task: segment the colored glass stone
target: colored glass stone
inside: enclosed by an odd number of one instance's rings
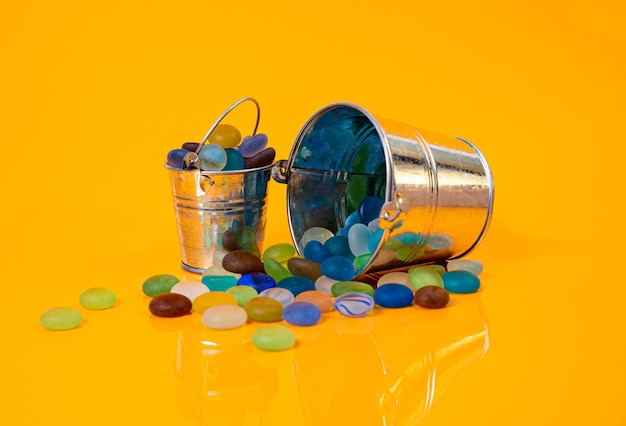
[[[315,282],[315,289],[319,291],[328,295],[332,295],[332,286],[339,280],[335,280],[331,278],[321,275]]]
[[[304,276],[310,279],[315,282],[322,274],[320,268],[320,264],[306,259],[294,257],[288,260],[287,265],[290,272],[295,276]]]
[[[327,240],[324,244],[324,248],[328,251],[329,256],[339,256],[344,257],[350,260],[353,260],[355,256],[351,252],[347,236],[341,236],[335,235]]]
[[[429,309],[440,309],[446,307],[449,301],[449,294],[445,289],[438,286],[424,286],[415,292],[414,299],[415,304],[421,307]]]
[[[192,301],[187,297],[181,294],[175,293],[167,293],[158,295],[151,299],[149,306],[149,310],[153,315],[161,317],[176,317],[185,315],[191,312],[192,306]]]
[[[185,170],[190,168],[194,166],[195,162],[198,160],[198,156],[193,152],[183,149],[175,149],[168,152],[167,159],[167,165],[172,168],[179,170]]]
[[[284,279],[277,283],[277,287],[286,289],[290,291],[294,296],[296,296],[305,291],[311,290],[315,290],[315,285],[313,281],[309,278],[304,276],[292,276]]]
[[[203,312],[201,320],[204,325],[209,328],[221,330],[231,329],[243,326],[247,321],[247,313],[242,307],[230,304],[225,304],[221,305],[217,305],[209,307]]]
[[[259,293],[268,288],[276,287],[276,281],[272,277],[267,274],[263,272],[253,272],[251,273],[243,274],[238,281],[238,285],[243,286],[248,286],[252,287]]]
[[[328,252],[325,247],[325,245],[318,241],[313,240],[308,242],[304,249],[303,255],[305,259],[311,260],[320,264],[330,256]]]
[[[294,275],[286,269],[286,268],[272,258],[267,258],[263,263],[265,272],[273,278],[277,283],[283,279]]]
[[[356,272],[354,264],[349,260],[340,256],[334,256],[327,259],[321,264],[320,269],[323,275],[327,276],[327,277],[341,281],[348,281],[354,278]]]
[[[367,224],[378,217],[384,202],[380,197],[370,195],[364,198],[360,204],[358,210],[358,218],[360,223]]]
[[[231,275],[222,275],[224,276],[216,275],[207,275],[202,277],[201,282],[212,291],[225,291],[232,287],[236,286],[238,282],[237,278]]]
[[[248,301],[243,307],[247,314],[248,318],[254,321],[265,322],[269,322],[280,321],[282,318],[283,306],[274,298],[258,296]]]
[[[239,130],[235,127],[229,124],[218,124],[213,131],[209,137],[208,142],[212,144],[216,144],[224,148],[232,148],[236,146],[240,143],[242,138]]]
[[[79,302],[84,308],[95,310],[107,309],[113,307],[116,302],[116,296],[113,291],[106,288],[98,287],[93,287],[82,292],[79,298]]]
[[[458,270],[460,271],[449,271],[442,275],[443,283],[443,288],[449,292],[454,293],[459,293],[463,294],[476,292],[480,287],[480,279],[475,275],[470,272]]]
[[[432,234],[427,237],[426,243],[427,247],[433,250],[443,250],[447,249],[453,245],[454,241],[452,237],[444,234],[439,234],[435,233],[437,234]]]
[[[463,270],[472,273],[477,276],[481,274],[483,270],[483,265],[480,261],[465,259],[455,259],[447,262],[447,270],[450,271]]]
[[[435,270],[429,267],[418,267],[412,268],[409,272],[409,281],[414,290],[418,290],[420,288],[424,286],[436,286],[443,287],[444,283],[441,275]]]
[[[244,158],[245,164],[245,169],[250,169],[264,167],[271,165],[274,161],[276,154],[275,148],[270,147],[265,149],[259,153],[251,157]]]
[[[198,155],[198,162],[201,170],[206,171],[220,171],[225,167],[227,160],[227,155],[225,149],[221,146],[217,144],[205,144],[202,148]]]
[[[200,295],[193,300],[192,304],[192,308],[193,312],[202,313],[207,309],[213,306],[227,304],[238,305],[236,298],[232,295],[225,292],[217,291],[215,292],[208,292]]]
[[[150,277],[143,282],[142,289],[143,293],[149,297],[153,297],[159,294],[169,293],[171,289],[174,285],[180,281],[178,277],[168,274],[159,274]]]
[[[299,242],[299,246],[302,253],[308,242],[313,240],[318,241],[323,244],[334,235],[331,231],[325,228],[321,227],[311,227],[304,232]]]
[[[372,253],[367,253],[359,256],[355,258],[353,262],[355,267],[356,271],[360,271],[369,262],[373,255]]]
[[[378,246],[384,235],[385,230],[378,228],[380,229],[377,229],[371,233],[368,239],[367,248],[368,246],[368,251],[373,253],[377,250]]]
[[[56,307],[48,310],[43,313],[40,318],[40,323],[45,329],[55,331],[69,330],[78,327],[82,322],[82,316],[78,310],[68,307]]]
[[[294,301],[294,294],[290,291],[285,288],[276,287],[272,288],[269,288],[259,293],[259,296],[272,298],[278,301],[284,307],[288,305]]]
[[[389,283],[377,288],[374,293],[374,301],[380,306],[387,308],[400,308],[409,306],[413,303],[414,295],[413,290],[403,284]]]
[[[322,313],[319,307],[311,302],[303,301],[297,301],[299,302],[294,302],[284,308],[282,315],[282,317],[287,323],[298,326],[311,326],[316,324],[320,321]]]
[[[279,325],[267,325],[257,328],[253,333],[251,339],[252,343],[256,348],[267,351],[279,351],[286,350],[294,346],[295,342],[295,337],[292,331],[287,327]]]
[[[258,296],[258,292],[254,288],[246,286],[235,286],[226,290],[226,293],[233,295],[237,301],[238,306],[243,306],[250,300]]]
[[[368,314],[374,308],[374,301],[372,297],[363,293],[345,293],[335,298],[334,305],[335,309],[342,315],[352,317],[362,317]]]
[[[351,251],[355,257],[363,254],[370,253],[368,246],[369,239],[372,233],[366,225],[361,223],[357,223],[351,227],[348,233],[348,240]]]
[[[284,243],[279,243],[271,246],[266,249],[263,253],[262,260],[265,261],[268,259],[272,259],[279,263],[285,262],[291,258],[295,255],[295,248],[292,244]]]
[[[231,272],[243,274],[254,272],[264,272],[263,263],[257,255],[249,251],[243,250],[236,250],[226,254],[222,260],[222,267]]]
[[[200,282],[190,280],[186,280],[178,283],[173,286],[170,292],[180,294],[185,296],[193,302],[197,296],[209,292],[209,288]]]
[[[322,313],[331,311],[333,308],[333,302],[330,296],[322,291],[316,290],[309,290],[301,293],[295,297],[294,301],[303,301],[310,302],[318,306]]]
[[[347,293],[361,293],[366,294],[370,296],[374,296],[374,291],[373,287],[365,283],[354,281],[339,281],[334,284],[331,288],[332,296],[338,296]]]
[[[252,157],[258,154],[266,148],[268,144],[268,136],[262,133],[258,133],[258,134],[244,138],[238,148],[239,151],[243,157]]]
[[[237,150],[232,148],[225,149],[227,159],[223,171],[242,170],[245,168],[245,163],[244,158],[241,153]]]
[[[379,288],[390,283],[405,285],[413,291],[414,291],[413,287],[410,285],[409,278],[409,274],[406,272],[389,272],[380,277],[377,282],[377,287]]]

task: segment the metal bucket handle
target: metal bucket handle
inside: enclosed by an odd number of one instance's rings
[[[226,116],[235,108],[245,101],[249,101],[253,102],[256,106],[257,112],[257,116],[255,125],[253,130],[252,135],[255,135],[260,121],[260,106],[257,100],[251,97],[245,97],[240,99],[223,112],[217,120],[213,124],[209,129],[199,144],[195,152],[197,156],[206,142],[215,129]]]

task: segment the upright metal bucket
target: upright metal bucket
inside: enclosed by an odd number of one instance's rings
[[[487,231],[493,209],[494,189],[490,169],[484,157],[476,147],[463,139],[439,135],[404,124],[376,117],[357,105],[346,103],[335,103],[321,109],[312,116],[301,130],[292,148],[289,159],[277,161],[272,172],[274,180],[288,185],[287,193],[288,213],[292,239],[301,255],[303,250],[300,242],[304,233],[310,228],[321,227],[337,233],[349,226],[351,216],[366,197],[379,197],[382,205],[376,223],[381,236],[366,262],[358,271],[356,279],[362,278],[367,274],[405,268],[416,264],[461,257],[477,246]]]
[[[261,253],[267,216],[268,188],[272,165],[261,168],[235,171],[209,172],[197,170],[177,170],[166,166],[170,179],[182,257],[182,267],[191,272],[200,273],[214,264],[220,264],[223,257],[227,252],[223,247],[223,236],[228,232],[234,235],[239,246],[243,249]]]

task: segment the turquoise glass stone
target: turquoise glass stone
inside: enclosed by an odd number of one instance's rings
[[[443,288],[449,292],[464,294],[477,292],[480,287],[480,279],[475,275],[470,272],[458,270],[460,271],[449,271],[442,275],[443,283]]]
[[[315,283],[310,278],[303,276],[292,276],[284,279],[277,283],[277,287],[286,289],[290,291],[295,297],[304,291],[315,290]]]
[[[355,257],[351,252],[347,236],[343,236],[335,235],[329,239],[324,243],[324,247],[330,256],[339,256],[344,257],[352,261]]]
[[[355,277],[356,270],[354,264],[349,259],[339,256],[328,257],[321,265],[320,269],[323,275],[339,281],[348,281]]]
[[[243,170],[245,166],[244,159],[240,152],[237,149],[230,148],[225,149],[227,159],[224,167],[222,170],[226,171],[233,170]]]
[[[202,277],[201,281],[204,285],[208,287],[210,291],[225,291],[232,287],[236,286],[238,284],[238,280],[235,276],[229,275],[225,275],[221,276],[217,275],[206,275]]]
[[[222,146],[212,143],[204,145],[198,155],[198,160],[201,170],[206,171],[220,171],[225,167],[227,160],[227,155],[225,150]]]

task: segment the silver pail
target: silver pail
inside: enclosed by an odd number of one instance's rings
[[[166,165],[170,180],[182,257],[182,268],[188,271],[201,274],[207,268],[213,265],[221,265],[222,259],[227,252],[223,245],[224,236],[229,235],[239,248],[261,254],[267,217],[268,185],[271,176],[272,164],[262,167],[239,170],[219,171],[202,171],[191,165],[182,169],[176,169]],[[199,144],[192,158],[197,159],[197,155],[219,123],[236,107],[247,100],[253,102],[257,109],[257,119],[252,135],[256,133],[260,117],[260,106],[254,98],[247,97],[239,100],[225,111],[212,126]]]
[[[335,103],[321,109],[310,118],[298,134],[288,160],[280,160],[275,164],[272,175],[275,180],[288,185],[287,194],[288,214],[292,240],[301,255],[304,248],[300,243],[304,232],[313,227],[325,228],[336,234],[344,232],[353,221],[354,214],[367,196],[380,198],[381,209],[369,226],[380,237],[364,259],[355,279],[375,278],[382,272],[405,269],[413,265],[462,257],[476,247],[486,233],[493,212],[494,190],[491,172],[486,160],[475,146],[464,139],[444,136],[393,121],[376,117],[358,105],[347,103]]]

